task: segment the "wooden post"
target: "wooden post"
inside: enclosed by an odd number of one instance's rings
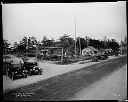
[[[80,39],[79,37],[79,41],[80,51],[80,57],[81,55],[81,44]]]
[[[37,59],[38,53],[38,46],[36,44],[36,62],[38,58]]]
[[[63,47],[62,49],[62,53],[61,60],[61,65],[63,62]]]

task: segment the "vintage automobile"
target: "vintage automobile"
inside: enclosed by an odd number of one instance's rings
[[[39,68],[36,61],[32,60],[27,60],[29,61],[25,61],[24,64],[24,65],[28,72],[28,75],[31,75],[29,76],[34,75],[42,75],[42,69]]]
[[[61,60],[61,55],[52,55],[51,57],[51,61],[57,61]]]
[[[100,54],[100,55],[93,56],[92,59],[93,62],[96,62],[100,60],[107,60],[108,59],[108,55],[104,54]]]
[[[27,71],[22,63],[20,63],[12,62],[9,67],[8,72],[8,76],[13,80],[19,78],[27,78]]]
[[[107,60],[108,59],[108,55],[104,54],[100,54],[102,55],[97,55],[98,60]]]
[[[101,54],[102,60],[107,60],[109,58],[108,55],[104,54],[102,56]]]
[[[114,56],[119,57],[119,53],[117,51],[113,53]]]

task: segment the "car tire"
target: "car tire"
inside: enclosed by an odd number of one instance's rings
[[[6,74],[8,77],[8,71],[6,69]]]
[[[27,73],[25,76],[24,74],[24,78],[27,78]]]
[[[97,62],[97,58],[95,56],[92,60],[95,62]]]
[[[42,75],[42,72],[39,72],[39,75]]]
[[[13,81],[15,79],[13,73],[11,77],[12,79]]]
[[[29,76],[31,76],[32,75],[30,71],[29,72]]]

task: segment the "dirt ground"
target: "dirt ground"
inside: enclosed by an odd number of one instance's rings
[[[3,92],[7,91],[5,90],[9,90],[11,89],[20,87],[25,86],[29,84],[35,83],[42,80],[55,76],[68,72],[74,70],[78,69],[91,65],[98,63],[101,63],[99,62],[93,62],[81,64],[78,63],[80,62],[76,63],[67,65],[60,65],[48,63],[45,61],[43,62],[38,62],[39,67],[43,69],[43,71],[42,75],[27,76],[29,77],[26,78],[18,79],[19,80],[14,80],[12,81],[9,77],[5,76],[3,76]],[[112,59],[117,57],[111,56],[110,55],[109,59]]]
[[[124,101],[122,100],[127,99],[127,65],[126,65],[124,66],[118,70],[112,73],[110,73],[112,74],[108,76],[103,78],[103,79],[99,81],[94,83],[95,84],[91,85],[88,87],[84,89],[83,89],[77,93],[72,97],[67,100],[115,100]]]

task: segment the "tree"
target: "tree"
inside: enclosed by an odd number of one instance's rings
[[[123,42],[121,39],[121,46],[120,44],[121,50],[122,53],[127,53],[127,37],[126,35]]]
[[[77,37],[76,40],[76,44],[77,52],[78,50],[81,54],[80,50],[85,49],[83,48],[87,47],[87,43],[85,39],[80,37]]]
[[[95,48],[99,49],[104,47],[104,45],[101,41],[93,39],[90,39],[89,42],[89,46],[93,46]]]
[[[58,47],[63,47],[64,48],[64,52],[68,53],[67,54],[67,55],[70,54],[74,53],[74,47],[75,49],[74,45],[75,47],[75,42],[73,38],[71,37],[70,36],[70,35],[65,34],[59,38],[59,42],[62,44]]]
[[[14,49],[17,48],[18,44],[17,42],[14,42],[13,47]]]
[[[124,42],[127,47],[127,36],[125,36],[124,41]]]
[[[60,42],[64,43],[63,44],[63,47],[66,48],[67,48],[72,45],[74,44],[74,42],[73,38],[70,37],[70,35],[65,34],[59,38]]]
[[[87,36],[85,38],[86,44],[88,47],[89,43],[89,42],[91,38]]]
[[[31,37],[32,45],[37,45],[37,41],[35,37],[31,36],[33,37]]]
[[[4,54],[9,52],[8,51],[8,50],[10,43],[8,43],[8,40],[3,39],[3,52]]]
[[[111,39],[109,43],[109,47],[115,52],[119,50],[119,46],[120,47],[118,42],[114,39]]]
[[[79,36],[76,40],[76,44],[78,48],[79,48],[81,44],[81,49],[85,49],[83,48],[87,47],[87,44],[85,39],[80,37]]]
[[[44,47],[49,47],[53,46],[55,40],[53,38],[50,40],[45,36],[44,36],[42,41],[41,41]]]
[[[18,46],[18,43],[16,42],[14,42],[13,46],[14,50],[13,48],[13,53],[14,53],[18,52],[18,48],[17,50]]]
[[[10,43],[8,43],[8,40],[3,39],[3,48],[5,49],[9,47]]]

